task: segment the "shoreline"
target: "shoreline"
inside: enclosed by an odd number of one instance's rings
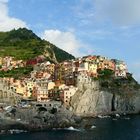
[[[68,130],[72,128],[74,131],[74,129],[79,130],[81,128],[86,130],[91,129],[92,125],[88,123],[89,120],[94,119],[110,119],[108,118],[114,119],[118,119],[125,116],[128,117],[128,116],[131,117],[135,116],[140,115],[139,113],[132,113],[134,114],[127,113],[129,114],[119,114],[119,116],[115,115],[101,115],[94,117],[81,117],[81,119],[79,123],[79,124],[74,123],[76,124],[69,123],[68,125],[68,123],[62,126],[63,125],[46,125],[48,124],[44,125],[40,124],[41,125],[35,125],[28,123],[29,124],[25,123],[19,122],[11,120],[8,120],[9,122],[0,125],[0,135],[6,135],[22,133],[40,132],[44,131],[53,130]],[[3,121],[7,121],[7,119],[0,119],[0,124]],[[86,122],[83,121],[86,120]]]

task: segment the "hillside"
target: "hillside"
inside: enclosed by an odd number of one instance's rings
[[[18,28],[20,29],[10,31],[8,32],[0,32],[0,57],[8,56],[12,56],[16,59],[28,60],[36,57],[40,55],[44,55],[46,59],[51,61],[55,62],[55,63],[64,61],[65,60],[72,59],[75,57],[70,54],[59,48],[47,41],[43,40],[40,38],[30,30],[29,30],[25,28]]]

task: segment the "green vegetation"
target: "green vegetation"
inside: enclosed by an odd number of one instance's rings
[[[0,32],[0,57],[8,56],[12,56],[16,59],[28,60],[44,54],[44,50],[46,49],[51,59],[53,57],[53,53],[54,55],[55,53],[57,61],[56,59],[56,61],[60,62],[69,59],[73,59],[74,57],[66,52],[58,48],[54,45],[47,41],[43,40],[42,40],[30,30],[29,30],[25,28],[20,28],[17,30],[13,30],[9,32]]]
[[[136,91],[140,89],[140,85],[139,84],[132,76],[132,74],[127,73],[127,77],[122,78],[124,77],[117,78],[111,74],[114,74],[111,71],[107,70],[103,71],[100,71],[99,81],[100,85],[100,87],[104,89],[104,90],[108,90],[115,94],[127,95],[131,96],[132,95],[127,93],[131,93],[131,92],[136,90]]]
[[[97,81],[98,79],[98,77],[92,77],[91,76],[92,80]]]
[[[100,80],[101,79],[108,79],[112,77],[113,75],[114,77],[114,71],[107,69],[103,69],[105,70],[99,70],[98,72]]]
[[[60,49],[53,45],[52,44],[52,49],[55,54],[56,58],[58,61],[59,62],[61,62],[65,60],[63,59],[67,60],[74,59],[74,55],[73,57],[72,55],[67,53],[66,51],[62,50],[60,52]]]
[[[13,30],[9,32],[0,32],[0,57],[8,56],[12,56],[16,58],[17,59],[27,60],[35,57],[43,53],[43,47],[45,44],[40,38],[35,35],[32,31],[28,30],[25,28],[21,29],[21,28],[17,30]]]
[[[12,77],[16,79],[21,78],[19,77],[23,77],[30,74],[30,72],[34,69],[31,67],[21,67],[23,68],[18,68],[6,71],[0,71],[0,77]]]

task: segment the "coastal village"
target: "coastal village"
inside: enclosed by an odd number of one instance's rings
[[[76,93],[77,89],[77,80],[85,80],[89,78],[97,79],[100,75],[100,71],[105,70],[109,70],[113,72],[115,78],[127,78],[127,66],[124,61],[114,59],[110,59],[106,57],[100,56],[93,56],[89,55],[91,56],[87,56],[70,60],[55,64],[48,61],[43,61],[42,57],[25,62],[22,60],[16,60],[12,57],[8,56],[3,58],[1,56],[0,61],[0,71],[6,71],[26,66],[31,65],[33,66],[33,70],[30,74],[29,76],[23,78],[17,79],[15,79],[11,77],[4,77],[0,78],[0,81],[8,83],[7,84],[9,89],[19,95],[24,99],[28,99],[33,100],[39,102],[45,102],[53,100],[61,101],[65,106],[69,106],[70,100],[72,96]]]

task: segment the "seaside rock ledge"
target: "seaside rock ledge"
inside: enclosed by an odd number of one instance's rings
[[[93,79],[89,78],[90,77],[84,79],[78,76],[78,80],[77,85],[78,89],[75,95],[72,97],[71,102],[71,108],[76,115],[84,117],[92,117],[100,115],[109,115],[118,113],[121,114],[128,114],[139,113],[140,111],[140,88],[138,83],[131,77],[124,79],[116,79],[112,78],[108,79],[101,80],[103,79],[98,80]]]

